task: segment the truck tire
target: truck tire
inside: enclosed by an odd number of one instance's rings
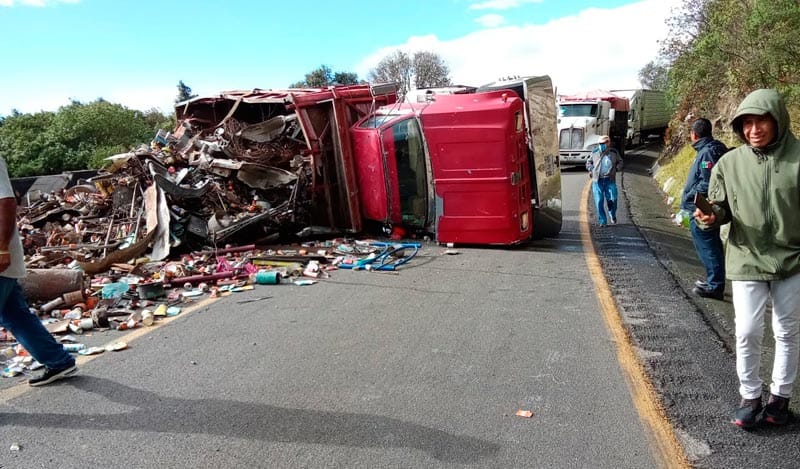
[[[533,228],[532,239],[536,240],[546,238],[554,238],[558,236],[562,228],[562,214],[560,210],[536,208],[533,212]]]

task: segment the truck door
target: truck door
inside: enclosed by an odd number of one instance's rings
[[[359,122],[351,131],[354,143],[359,184],[359,197],[365,218],[390,225],[402,225],[413,228],[424,229],[429,227],[432,210],[430,202],[431,185],[423,137],[418,122],[413,114],[406,114],[399,117],[387,115],[373,115]]]

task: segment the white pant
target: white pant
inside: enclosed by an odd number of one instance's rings
[[[800,350],[800,273],[789,278],[776,281],[732,281],[732,293],[735,312],[737,373],[740,383],[739,392],[744,399],[761,398],[763,382],[759,375],[764,331],[764,317],[768,299],[772,298],[772,325],[775,342],[775,353],[770,391],[772,395],[790,398],[798,369],[798,354]]]

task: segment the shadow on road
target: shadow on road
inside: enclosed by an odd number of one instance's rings
[[[373,415],[286,408],[261,404],[219,399],[194,399],[174,398],[127,386],[107,379],[90,376],[77,376],[64,383],[86,392],[96,394],[110,401],[136,408],[128,413],[93,414],[33,413],[3,413],[0,424],[40,428],[56,428],[100,430],[143,431],[165,433],[205,434],[268,441],[333,445],[361,448],[378,447],[408,447],[426,452],[436,459],[450,463],[471,464],[496,454],[501,447],[497,444],[475,438],[450,434],[439,430],[390,418]]]

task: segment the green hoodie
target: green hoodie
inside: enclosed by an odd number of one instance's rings
[[[724,155],[713,169],[709,186],[709,199],[714,200],[715,226],[731,222],[726,254],[726,276],[732,280],[764,281],[783,279],[800,272],[800,141],[791,133],[789,116],[784,100],[775,90],[761,89],[749,94],[739,106],[732,122],[732,127],[744,144]],[[748,115],[770,114],[777,123],[776,140],[761,150],[749,146],[743,135],[742,117]]]

